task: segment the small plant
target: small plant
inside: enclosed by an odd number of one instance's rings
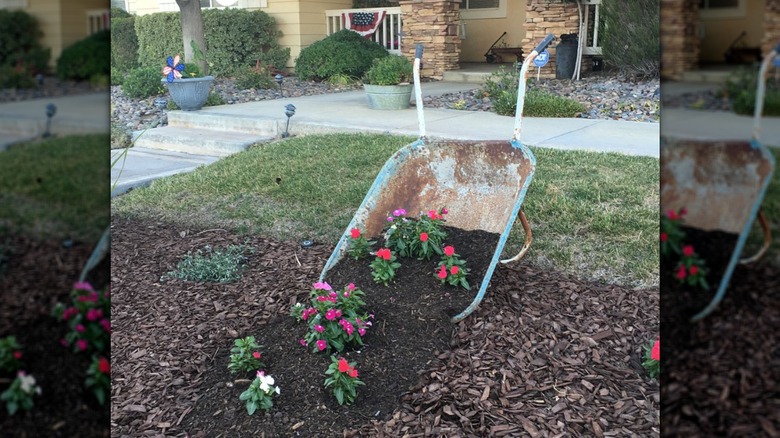
[[[356,261],[364,257],[370,255],[371,246],[376,242],[372,241],[368,241],[358,228],[353,228],[350,235],[351,239],[348,251],[349,255],[353,257]]]
[[[272,376],[266,374],[262,371],[257,371],[256,377],[250,385],[248,389],[241,393],[240,400],[245,401],[248,414],[252,416],[258,408],[264,410],[269,410],[273,407],[272,394],[280,395],[280,390],[278,386],[274,386],[275,381]]]
[[[386,286],[395,277],[395,271],[402,265],[395,260],[397,260],[396,256],[387,248],[382,248],[376,251],[376,257],[370,266],[372,270],[372,276],[375,282],[380,283]]]
[[[161,277],[161,281],[174,278],[183,280],[199,282],[211,282],[226,283],[240,279],[246,258],[243,254],[247,248],[243,245],[231,245],[223,249],[214,249],[207,245],[204,250],[197,250],[194,254],[190,251],[177,265],[176,270],[167,273]]]
[[[110,363],[108,359],[104,357],[93,356],[90,366],[87,371],[87,377],[84,385],[91,390],[96,397],[100,405],[105,404],[106,399],[106,395],[110,393],[111,388]]]
[[[310,295],[312,306],[307,308],[298,303],[291,309],[291,315],[300,321],[305,321],[309,327],[309,331],[301,341],[302,345],[307,346],[311,345],[314,352],[325,351],[330,352],[331,348],[341,352],[349,345],[363,345],[362,337],[366,334],[368,328],[372,325],[363,309],[365,305],[363,292],[351,283],[339,292],[333,291],[331,286],[325,282],[316,282]]]
[[[365,385],[358,377],[359,374],[354,362],[350,363],[344,358],[337,359],[335,355],[331,357],[332,362],[326,371],[326,375],[331,376],[326,378],[324,384],[326,388],[330,388],[340,405],[354,403],[356,396],[356,386]]]
[[[41,395],[41,388],[37,385],[35,379],[32,375],[28,375],[23,371],[18,371],[16,378],[12,382],[9,388],[0,395],[0,400],[4,401],[9,415],[14,415],[19,409],[30,410],[34,404],[33,399],[35,395]]]
[[[654,378],[659,375],[660,371],[660,337],[654,343],[652,342],[645,346],[644,347],[645,352],[642,365],[648,372],[651,378]]]
[[[235,346],[231,349],[230,362],[228,366],[229,371],[233,374],[241,372],[250,372],[258,369],[262,367],[261,354],[258,350],[263,346],[256,344],[254,336],[248,336],[242,339],[236,339],[234,342]]]
[[[15,336],[8,336],[4,338],[0,338],[0,372],[7,372],[12,373],[16,371],[21,367],[22,363],[23,354],[21,350],[22,346],[17,343]]]
[[[449,213],[445,207],[439,210],[429,210],[426,215],[421,214],[419,219],[406,217],[406,209],[396,209],[387,219],[390,224],[385,231],[385,238],[388,248],[397,252],[400,257],[413,257],[428,260],[435,254],[441,254],[441,245],[447,234],[442,228],[444,221],[444,216]]]
[[[95,291],[89,283],[79,282],[74,285],[71,295],[71,306],[67,307],[61,303],[56,305],[53,312],[54,316],[59,320],[67,323],[70,330],[61,342],[64,346],[72,348],[74,352],[87,354],[96,353],[100,355],[107,353],[110,345],[110,301],[108,292]]]
[[[146,98],[162,94],[166,91],[160,81],[160,70],[154,67],[142,67],[130,71],[124,79],[121,86],[122,92],[129,97],[136,98]]]
[[[675,270],[675,276],[679,282],[694,286],[700,286],[705,289],[710,289],[705,277],[707,272],[704,261],[698,256],[692,245],[683,245],[681,252],[682,257]]]
[[[345,87],[353,85],[356,81],[356,79],[350,76],[341,73],[337,73],[329,77],[327,81],[331,86],[338,87]]]
[[[411,63],[406,57],[392,54],[388,56],[374,59],[371,68],[364,74],[363,81],[366,84],[379,85],[396,85],[404,83],[409,83],[412,79],[413,67]]]
[[[667,256],[673,253],[679,254],[681,251],[681,243],[686,234],[681,229],[681,223],[687,212],[684,208],[677,211],[669,210],[661,219],[661,231],[660,235],[661,249],[661,254]]]
[[[457,286],[459,285],[468,290],[470,289],[470,286],[466,279],[469,270],[465,268],[465,261],[460,259],[453,246],[445,246],[443,250],[443,255],[436,275],[442,283],[447,283],[453,286]]]
[[[682,208],[676,211],[672,210],[667,211],[665,215],[661,217],[661,231],[660,235],[661,249],[661,254],[666,257],[679,256],[680,260],[675,267],[674,273],[675,277],[679,282],[692,286],[699,286],[705,289],[710,289],[706,279],[707,270],[705,266],[705,261],[698,256],[695,251],[693,245],[683,243],[686,236],[681,227],[682,220],[687,213],[686,208]]]
[[[241,90],[254,89],[269,89],[275,86],[274,82],[268,69],[260,64],[259,60],[255,67],[244,66],[237,70],[236,75],[236,87]]]

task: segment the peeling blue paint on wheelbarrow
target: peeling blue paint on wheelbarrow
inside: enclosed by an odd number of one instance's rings
[[[531,242],[530,228],[521,210],[521,206],[535,171],[536,161],[529,148],[520,143],[519,139],[525,91],[525,76],[531,62],[554,38],[550,34],[526,59],[521,68],[517,113],[513,138],[509,141],[478,141],[430,140],[426,138],[419,79],[419,67],[422,49],[418,46],[414,67],[417,108],[421,134],[420,139],[400,149],[385,163],[335,248],[319,278],[323,282],[327,273],[347,252],[351,229],[358,228],[371,237],[380,235],[387,223],[388,213],[403,207],[411,215],[445,207],[453,213],[447,217],[447,225],[466,230],[481,230],[501,235],[476,297],[468,308],[454,317],[452,321],[459,321],[474,311],[484,296],[512,228],[519,214],[526,233],[525,244],[519,255],[501,262],[515,261],[525,254]]]
[[[693,321],[699,320],[710,314],[723,298],[734,270],[738,263],[756,260],[767,250],[771,242],[771,232],[766,220],[760,212],[760,207],[775,168],[774,155],[758,140],[767,72],[780,47],[765,57],[760,70],[752,140],[725,140],[673,139],[661,137],[661,204],[664,211],[686,209],[685,225],[706,231],[718,230],[738,235],[738,239],[714,297],[704,309],[692,317]],[[755,257],[739,260],[753,224],[759,218],[764,234],[764,245]]]

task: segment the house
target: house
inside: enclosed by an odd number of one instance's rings
[[[41,41],[42,46],[51,49],[50,65],[53,67],[63,50],[72,44],[94,33],[108,28],[110,24],[109,17],[109,0],[0,0],[0,9],[21,9],[35,17],[43,34]]]
[[[679,80],[685,78],[687,74],[703,68],[753,63],[780,43],[780,0],[661,0],[661,17],[664,24],[661,28],[662,77],[666,79]]]

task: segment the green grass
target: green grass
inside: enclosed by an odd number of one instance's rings
[[[300,137],[265,145],[227,158],[194,172],[157,181],[147,188],[134,191],[113,200],[113,213],[125,217],[150,217],[189,226],[218,227],[280,239],[311,239],[334,244],[346,227],[386,159],[399,148],[412,142],[413,138],[382,135],[339,134]],[[534,232],[534,242],[526,258],[529,262],[575,274],[581,278],[640,287],[658,285],[659,164],[657,159],[609,154],[536,149],[537,169],[523,205]],[[510,237],[504,256],[513,256],[523,244],[522,228],[518,222]]]
[[[58,138],[20,145],[0,153],[0,232],[19,233],[40,238],[67,238],[90,243],[97,242],[110,219],[109,202],[109,135],[90,135]]]

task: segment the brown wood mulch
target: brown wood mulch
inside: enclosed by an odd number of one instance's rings
[[[250,237],[247,243],[254,249],[242,280],[228,284],[201,284],[179,281],[159,282],[189,250],[246,243],[247,238],[219,230],[192,230],[169,224],[116,218],[112,219],[112,436],[264,436],[338,436],[659,436],[659,390],[657,380],[649,379],[641,366],[642,346],[658,334],[658,290],[634,290],[583,282],[555,272],[519,264],[497,268],[486,297],[475,313],[447,330],[438,325],[455,306],[435,285],[422,287],[420,294],[432,296],[415,310],[427,332],[392,336],[391,320],[379,311],[362,350],[344,353],[357,363],[366,386],[360,388],[355,406],[339,406],[321,386],[327,359],[290,343],[306,331],[288,316],[290,304],[305,299],[333,247],[320,244],[304,250],[296,243]],[[248,416],[237,396],[246,386],[226,372],[227,357],[234,338],[258,333],[267,365],[282,389],[271,411]],[[381,349],[418,350],[410,360],[426,359],[407,368],[379,362]],[[305,379],[295,367],[280,368],[283,353],[298,357],[301,370],[319,369],[305,395],[295,390],[295,381]],[[411,378],[407,383],[382,387],[402,373]],[[398,294],[394,303],[400,311],[413,312]],[[441,309],[433,311],[427,303],[441,303]],[[312,405],[301,405],[303,397],[313,400]],[[394,343],[388,348],[382,347],[387,339]],[[468,299],[477,292],[476,281]],[[374,413],[373,405],[386,406]]]
[[[780,329],[780,270],[764,261],[751,265],[737,266],[732,276],[724,299],[712,314],[694,324],[689,318],[704,307],[714,295],[738,236],[717,232],[705,232],[689,229],[688,243],[692,243],[711,269],[709,277],[710,291],[682,286],[673,276],[671,262],[662,259],[662,336],[663,340],[662,395],[663,436],[707,437],[718,436],[741,437],[751,436],[780,437],[780,349],[777,342],[777,334]]]

